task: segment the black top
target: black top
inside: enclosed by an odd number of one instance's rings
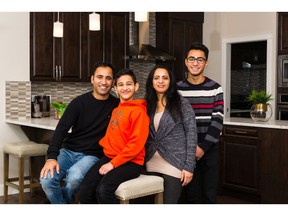
[[[60,120],[50,141],[48,151],[48,159],[57,159],[58,154],[61,147],[64,147],[68,149],[76,152],[80,152],[89,155],[93,155],[98,157],[102,157],[103,153],[102,147],[99,144],[99,140],[105,135],[106,129],[110,119],[112,111],[119,103],[119,99],[118,99],[111,95],[109,97],[107,100],[98,100],[92,95],[92,91],[91,91],[79,96],[72,100],[68,106]],[[68,133],[71,128],[72,132]]]

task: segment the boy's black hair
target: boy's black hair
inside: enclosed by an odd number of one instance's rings
[[[119,70],[115,76],[115,86],[117,83],[118,78],[119,78],[124,75],[129,75],[132,79],[135,84],[137,83],[136,75],[134,74],[133,70],[132,70],[128,68],[123,68],[125,69],[121,69],[120,72]]]
[[[205,45],[199,42],[196,42],[192,43],[192,44],[189,49],[186,53],[186,57],[188,57],[189,52],[192,50],[200,50],[204,52],[206,60],[208,60],[209,50]]]

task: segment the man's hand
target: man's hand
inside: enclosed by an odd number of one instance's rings
[[[196,160],[200,160],[203,155],[205,154],[204,150],[197,145],[196,150]]]
[[[49,159],[49,161],[48,159],[41,170],[40,174],[40,178],[47,178],[49,170],[50,172],[51,178],[55,177],[54,176],[54,169],[56,166],[56,171],[58,175],[60,171],[60,167],[57,161],[58,160],[53,160]]]

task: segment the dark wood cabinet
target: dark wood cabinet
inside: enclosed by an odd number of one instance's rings
[[[91,71],[95,62],[100,61],[108,61],[112,63],[117,70],[128,66],[125,57],[128,51],[129,37],[129,13],[122,12],[108,13],[100,13],[101,27],[101,31],[89,31],[89,12],[67,12],[59,13],[59,20],[64,24],[64,33],[63,38],[57,38],[53,37],[53,24],[57,19],[57,13],[49,12],[30,12],[30,19],[30,81],[50,81],[75,82],[90,81]]]
[[[186,53],[192,43],[197,41],[202,42],[204,16],[204,12],[163,12],[159,13],[156,13],[156,47],[168,53],[176,58],[176,62],[167,62],[168,66],[173,70],[176,76],[177,81],[182,80],[185,74],[186,68],[184,61],[186,56]]]
[[[277,129],[254,127],[224,125],[223,132],[221,139],[220,158],[220,189],[221,193],[227,193],[252,199],[256,202],[261,203],[288,203],[288,135],[288,131],[283,129]]]
[[[55,65],[54,58],[54,49],[53,49],[55,41],[53,37],[53,29],[54,13],[38,13],[30,13],[30,80],[34,80],[41,79],[50,81],[54,80],[54,71]]]
[[[31,64],[30,80],[35,81],[80,81],[82,77],[80,60],[81,58],[81,40],[80,42],[81,34],[81,13],[74,13],[68,12],[59,14],[59,20],[64,23],[64,33],[63,38],[57,38],[53,37],[53,22],[57,21],[57,13],[49,12],[42,13],[35,12],[37,13],[31,13],[30,20],[31,27],[30,29],[31,33],[30,35],[31,43],[30,66]]]
[[[288,129],[282,129],[260,128],[260,134],[259,134],[261,146],[261,203],[288,204]]]
[[[104,13],[105,30],[104,37],[105,50],[104,57],[105,60],[111,62],[115,67],[116,71],[129,66],[126,57],[128,55],[129,45],[129,13],[123,12],[116,12],[112,13]]]
[[[278,55],[288,54],[288,12],[279,12],[277,13],[278,15]]]
[[[235,127],[230,126],[228,127],[224,127],[222,141],[221,145],[222,171],[222,177],[221,181],[223,187],[256,194],[259,194],[260,178],[259,172],[260,170],[259,164],[260,160],[259,154],[260,155],[258,132],[257,128]]]

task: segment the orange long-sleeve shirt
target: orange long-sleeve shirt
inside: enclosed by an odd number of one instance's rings
[[[146,101],[141,99],[136,100],[132,100],[127,102],[120,103],[118,107],[113,110],[112,114],[105,136],[100,140],[99,144],[103,147],[104,153],[107,157],[112,158],[111,162],[115,168],[129,161],[133,162],[140,165],[144,165],[145,149],[145,144],[148,137],[149,131],[149,124],[150,120],[146,112]]]

